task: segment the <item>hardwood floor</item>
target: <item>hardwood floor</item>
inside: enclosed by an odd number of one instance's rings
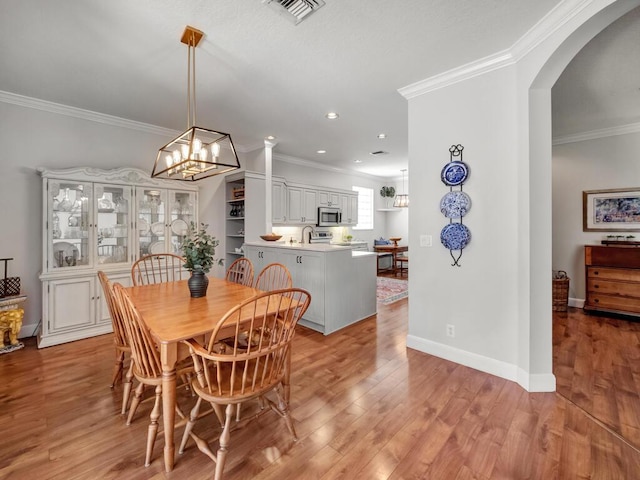
[[[570,400],[606,425],[636,448],[640,448],[640,323],[626,319],[592,315],[585,315],[581,309],[570,308],[567,313],[555,313],[553,329],[554,359],[554,371],[557,383],[557,392]]]
[[[281,418],[270,411],[249,425],[233,432],[224,479],[588,479],[640,479],[640,455],[638,451],[558,393],[529,394],[518,385],[405,347],[407,299],[386,306],[380,304],[377,316],[325,337],[301,326],[294,341],[291,405],[299,440],[294,444]],[[141,405],[132,425],[127,427],[120,412],[121,386],[109,390],[114,354],[110,335],[38,350],[30,338],[25,349],[1,356],[0,479],[210,479],[214,466],[191,442],[183,455],[177,457],[175,471],[165,474],[162,458],[162,435],[156,443],[151,467],[143,467],[149,404]],[[576,392],[587,391],[583,358],[593,356],[592,347],[585,347],[570,329],[582,326],[570,313],[563,325],[558,321],[556,330],[576,343],[562,353],[563,387],[570,376]],[[615,381],[626,392],[637,370],[615,369]],[[211,441],[216,433],[207,418],[194,428]],[[592,365],[606,365],[607,354],[601,353]],[[185,390],[181,390],[181,403],[194,402]],[[567,370],[573,361],[580,371],[572,376]],[[600,395],[609,396],[607,385],[598,385]],[[629,345],[633,352],[629,362],[637,357],[637,346]],[[257,407],[247,406],[243,416]],[[609,411],[615,410],[611,402],[606,403]]]

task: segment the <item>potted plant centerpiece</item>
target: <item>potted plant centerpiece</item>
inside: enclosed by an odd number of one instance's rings
[[[383,186],[380,191],[380,194],[385,200],[387,208],[389,208],[391,202],[389,201],[395,197],[395,188],[392,186]]]
[[[192,297],[196,298],[205,296],[209,281],[206,275],[211,269],[214,264],[221,265],[223,260],[214,258],[215,250],[219,243],[215,238],[208,234],[206,230],[209,225],[202,223],[198,226],[195,222],[191,222],[185,239],[182,245],[182,249],[185,260],[184,267],[191,272],[191,276],[188,281],[189,289]]]

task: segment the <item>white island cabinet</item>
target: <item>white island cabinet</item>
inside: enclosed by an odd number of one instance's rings
[[[291,244],[283,243],[249,242],[244,244],[245,256],[253,262],[256,277],[268,263],[281,263],[288,268],[292,276],[294,286],[307,290],[311,295],[311,304],[300,323],[326,335],[366,318],[376,314],[376,256],[374,252],[353,251],[350,247],[321,244]]]

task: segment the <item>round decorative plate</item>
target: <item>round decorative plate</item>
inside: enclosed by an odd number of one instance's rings
[[[444,184],[448,186],[455,186],[462,185],[466,180],[469,174],[469,168],[464,162],[460,161],[451,161],[444,166],[441,172],[441,179]]]
[[[158,254],[165,253],[164,241],[162,241],[152,242],[149,248],[149,252],[152,254]]]
[[[177,235],[183,236],[187,234],[188,228],[187,222],[181,219],[176,219],[172,221],[171,225],[171,229],[174,234]]]
[[[461,191],[451,191],[443,196],[440,202],[440,210],[445,217],[452,219],[457,219],[462,217],[467,214],[471,206],[471,199],[467,194]]]
[[[152,224],[151,225],[151,231],[154,235],[159,236],[164,235],[165,227],[164,223],[162,222],[156,222]]]
[[[460,223],[452,223],[447,225],[442,229],[440,237],[442,243],[448,250],[461,250],[467,246],[471,238],[470,230],[464,225]]]
[[[138,228],[140,235],[144,235],[148,233],[149,229],[149,223],[144,218],[140,217],[138,220]]]

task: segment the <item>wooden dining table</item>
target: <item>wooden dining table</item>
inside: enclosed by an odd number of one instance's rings
[[[374,245],[374,252],[385,252],[393,254],[393,262],[392,269],[394,273],[397,273],[398,268],[397,266],[398,254],[404,252],[408,252],[408,245],[400,245],[389,244],[385,245]]]
[[[159,347],[162,366],[162,399],[164,434],[165,443],[164,451],[165,471],[173,470],[175,454],[174,436],[176,395],[176,363],[178,359],[178,347],[181,341],[202,336],[211,332],[219,320],[234,306],[262,292],[257,289],[230,282],[223,279],[210,278],[206,297],[191,298],[186,280],[181,281],[129,287],[125,289]]]

